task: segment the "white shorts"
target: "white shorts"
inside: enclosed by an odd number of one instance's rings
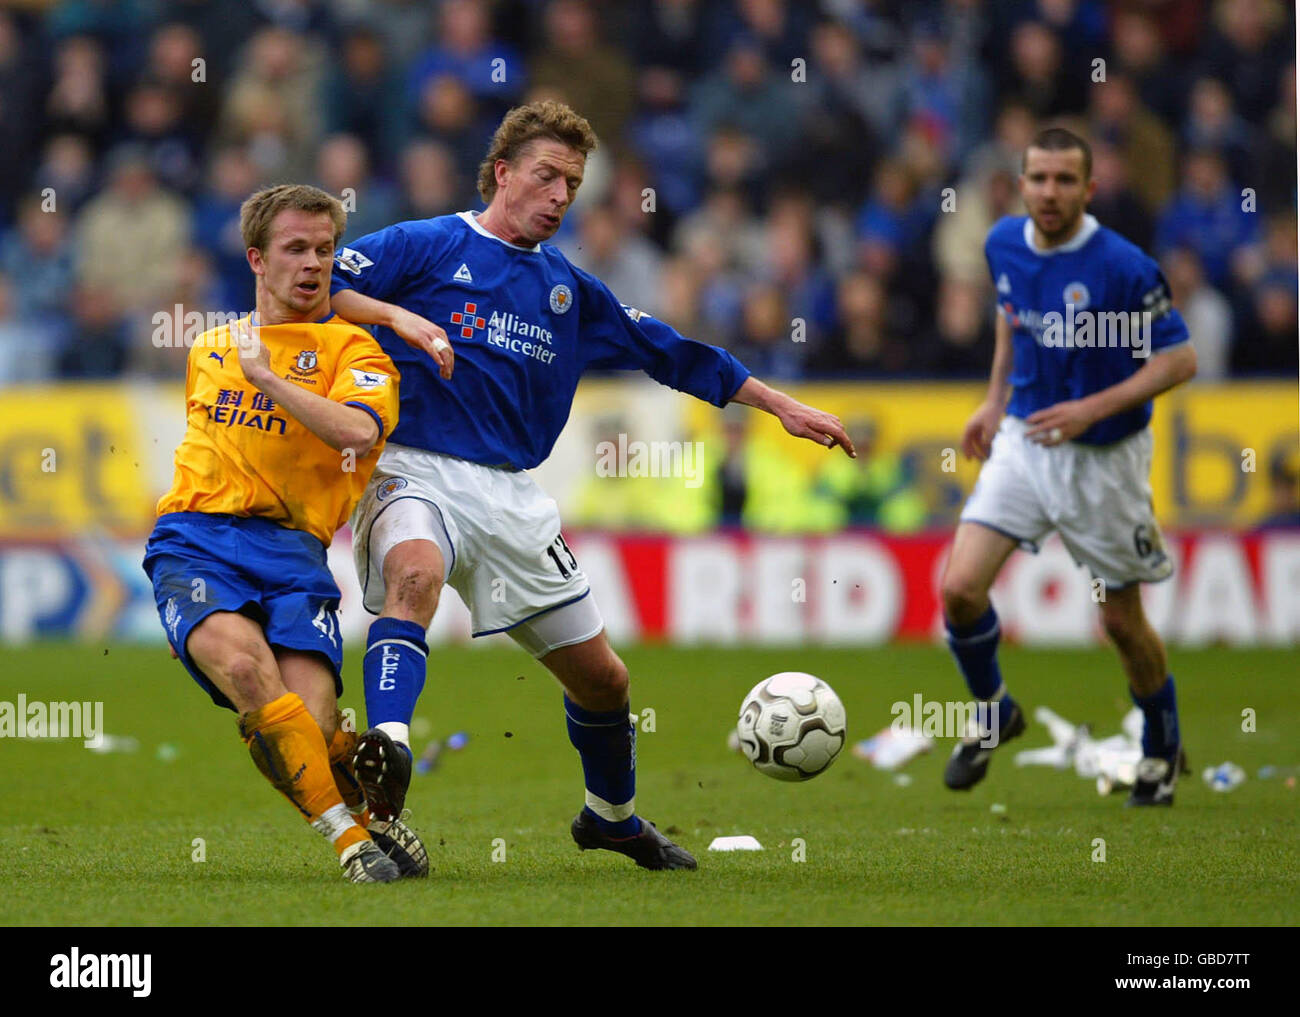
[[[1022,419],[1006,415],[994,439],[991,452],[961,513],[960,521],[980,523],[1019,541],[1024,548],[1036,552],[1042,538],[1055,529],[1074,559],[1111,588],[1167,579],[1174,570],[1154,516],[1149,478],[1154,440],[1149,427],[1106,447],[1069,442],[1048,448],[1024,437],[1028,427]]]
[[[431,540],[441,548],[445,570],[444,580],[456,590],[469,609],[474,637],[507,631],[535,657],[594,637],[604,628],[586,578],[562,536],[557,506],[525,472],[489,467],[445,455],[389,443],[381,455],[373,475],[351,519],[355,563],[365,608],[372,614],[381,612],[385,595],[383,560],[394,545],[409,539]]]

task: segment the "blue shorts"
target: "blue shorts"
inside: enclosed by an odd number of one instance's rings
[[[271,647],[322,654],[334,672],[336,694],[341,694],[342,642],[338,620],[340,592],[328,568],[325,547],[316,537],[263,519],[181,511],[160,516],[148,541],[143,566],[153,585],[158,609],[169,642],[190,674],[219,706],[236,709],[200,670],[185,649],[190,632],[202,620],[217,610],[242,613],[260,624]]]

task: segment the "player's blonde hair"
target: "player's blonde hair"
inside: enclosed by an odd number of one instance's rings
[[[513,165],[527,145],[538,139],[551,139],[574,149],[585,158],[597,145],[596,135],[588,121],[566,104],[553,100],[542,100],[513,108],[505,116],[495,132],[488,152],[478,169],[477,188],[485,203],[490,203],[496,193],[495,164],[502,159]]]
[[[334,226],[334,241],[336,248],[346,228],[347,215],[340,201],[326,192],[313,186],[297,184],[281,184],[256,192],[243,202],[240,209],[240,229],[245,248],[255,248],[265,253],[269,243],[271,226],[278,213],[287,210],[329,214]]]

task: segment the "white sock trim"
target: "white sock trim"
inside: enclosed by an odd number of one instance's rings
[[[410,745],[410,734],[409,725],[399,722],[392,721],[380,723],[376,725],[377,729],[386,733],[393,741],[409,747]]]
[[[588,789],[585,796],[585,804],[602,819],[612,822],[619,822],[629,818],[635,814],[635,797],[625,803],[616,805],[609,802],[596,795]]]
[[[412,642],[402,639],[383,639],[367,646],[366,655],[374,650],[388,644],[400,645],[408,648],[414,651],[423,659],[427,659],[427,652]]]
[[[320,818],[311,823],[312,827],[333,843],[343,834],[356,825],[352,815],[345,804],[340,803],[325,811]]]

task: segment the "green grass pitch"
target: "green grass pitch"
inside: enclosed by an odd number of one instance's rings
[[[655,732],[639,734],[639,809],[699,856],[698,872],[645,873],[620,856],[577,851],[567,829],[582,800],[581,768],[565,734],[558,687],[539,665],[511,647],[436,649],[419,712],[435,736],[465,729],[472,740],[431,775],[415,777],[408,803],[433,859],[428,881],[358,887],[343,882],[331,851],[258,776],[236,735],[233,716],[215,709],[163,649],[52,644],[6,650],[0,672],[0,701],[103,700],[106,731],[139,740],[138,751],[95,754],[73,741],[0,740],[6,790],[0,828],[0,922],[6,925],[265,924],[850,924],[1293,925],[1300,921],[1300,791],[1255,775],[1261,764],[1300,764],[1294,650],[1174,651],[1184,737],[1195,774],[1181,781],[1174,809],[1130,810],[1071,773],[1013,766],[1008,754],[993,760],[989,778],[969,794],[949,793],[939,781],[949,741],[907,766],[912,783],[904,787],[845,752],[825,775],[794,786],[763,777],[724,745],[741,699],[757,679],[782,669],[808,670],[829,680],[847,706],[851,743],[887,725],[896,700],[963,698],[961,681],[942,648],[738,650],[644,647],[623,652],[633,675],[633,710],[655,709]],[[1003,665],[1010,687],[1028,708],[1042,703],[1102,734],[1114,733],[1128,704],[1115,658],[1106,650],[1044,651],[1004,648]],[[1227,760],[1242,764],[1250,779],[1233,793],[1214,793],[1199,778],[1201,768]],[[707,853],[712,837],[751,833],[767,848],[761,853]],[[350,653],[344,704],[360,708],[359,654]],[[1045,729],[1033,724],[1015,748],[1049,744]],[[1255,710],[1257,731],[1242,732],[1242,710]],[[1105,862],[1094,861],[1094,838],[1105,840]],[[202,838],[205,861],[193,861],[195,838]],[[802,838],[805,861],[795,861],[794,839]]]

